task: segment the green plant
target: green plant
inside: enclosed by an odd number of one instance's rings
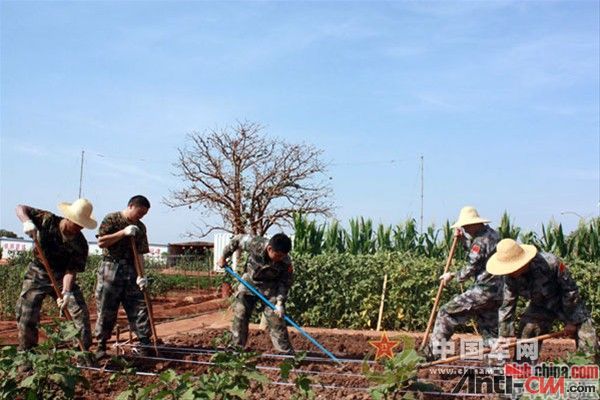
[[[16,347],[12,346],[4,346],[0,351],[0,400],[7,400],[15,398],[19,392],[18,381],[19,383],[19,376],[16,361],[18,356]]]
[[[309,221],[306,216],[298,213],[293,216],[294,222],[295,232],[293,245],[296,250],[303,253],[314,254],[312,255],[321,253],[322,247],[323,237],[325,230],[324,226],[318,227],[315,221]]]
[[[323,247],[324,252],[329,253],[341,253],[345,251],[344,238],[344,231],[340,226],[339,221],[335,220],[325,227]]]
[[[375,248],[375,242],[373,238],[373,224],[371,219],[365,219],[362,217],[359,219],[352,219],[349,221],[350,231],[344,231],[345,243],[346,251],[352,254],[369,254],[373,252]]]
[[[109,385],[113,385],[120,381],[125,381],[127,384],[127,389],[121,392],[116,396],[115,400],[140,400],[150,398],[150,394],[157,387],[154,384],[144,387],[136,377],[136,371],[132,364],[126,360],[120,357],[112,357],[111,363],[115,365],[120,369],[113,373],[109,378]]]
[[[397,353],[392,359],[384,358],[380,363],[383,367],[382,371],[372,367],[365,361],[362,367],[362,372],[368,380],[377,385],[370,388],[369,391],[373,399],[377,400],[386,399],[406,398],[413,398],[410,394],[402,395],[408,391],[414,391],[437,390],[434,386],[417,381],[417,365],[424,360],[418,355],[414,348],[414,339],[403,335],[402,340],[404,344],[402,351]]]
[[[499,234],[501,239],[511,238],[516,240],[519,236],[521,229],[515,226],[511,220],[509,214],[505,210],[501,218],[500,225],[496,228]]]
[[[208,369],[207,373],[198,377],[198,390],[195,391],[198,395],[203,394],[198,398],[209,399],[235,400],[247,398],[247,392],[252,381],[259,387],[269,382],[269,378],[259,372],[256,367],[257,359],[257,353],[241,352],[218,352],[213,355],[211,359],[216,365]]]
[[[377,228],[376,237],[376,250],[380,252],[385,252],[393,250],[392,243],[392,227],[383,225],[384,224],[379,224]]]
[[[30,351],[20,352],[10,347],[3,347],[0,360],[0,375],[2,379],[0,399],[7,399],[21,396],[25,399],[70,399],[74,397],[77,386],[89,387],[89,383],[80,373],[73,360],[87,358],[88,354],[67,348],[61,348],[66,344],[71,345],[78,335],[78,330],[73,323],[55,321],[54,324],[41,326],[48,339]],[[23,368],[29,370],[23,375],[18,371]]]
[[[294,381],[296,392],[289,398],[292,400],[311,400],[315,399],[315,394],[311,387],[312,381],[308,375],[303,373],[297,373]],[[284,360],[280,365],[280,377],[285,382],[289,381],[290,372],[298,367],[302,362],[306,356],[306,352],[302,352],[295,355],[294,358]]]

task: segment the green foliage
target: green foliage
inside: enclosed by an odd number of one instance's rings
[[[81,359],[89,356],[89,354],[69,349],[62,348],[65,344],[72,345],[78,334],[78,330],[72,322],[56,322],[52,325],[42,326],[48,338],[32,350],[24,352],[19,352],[13,347],[4,347],[0,353],[0,399],[22,398],[27,399],[73,399],[77,386],[89,387],[89,383],[80,373],[73,360],[77,358]],[[19,370],[25,366],[30,370],[24,374]]]
[[[440,230],[431,224],[423,233],[418,232],[416,220],[410,219],[394,227],[380,224],[374,232],[372,220],[360,217],[349,221],[349,230],[344,230],[337,220],[320,226],[301,215],[296,215],[294,249],[296,253],[316,255],[323,253],[371,254],[377,252],[387,252],[391,251],[408,252],[418,255],[437,258],[444,257],[451,245],[455,233],[447,220]],[[506,210],[501,217],[500,225],[496,228],[501,238],[519,239],[524,243],[534,245],[543,251],[550,252],[567,259],[578,258],[588,261],[600,260],[600,218],[581,221],[579,227],[568,235],[564,234],[562,225],[552,221],[542,226],[541,235],[534,232],[525,232],[515,225]],[[459,260],[465,259],[465,250],[459,245],[454,256]]]
[[[287,311],[302,325],[353,328],[373,328],[376,324],[384,273],[388,275],[388,288],[383,323],[385,329],[422,329],[426,324],[432,301],[437,289],[437,279],[443,268],[438,260],[395,252],[367,255],[331,254],[314,256],[294,255],[295,283],[287,303]],[[458,288],[450,286],[444,296],[450,296],[458,293]]]
[[[560,357],[552,361],[556,364],[565,364],[570,366],[577,365],[590,365],[594,364],[594,357],[590,355],[586,355],[585,353],[580,351],[575,351],[577,352],[572,352],[568,353],[565,357]]]
[[[340,226],[339,221],[333,220],[325,230],[324,234],[323,251],[327,253],[339,253],[344,252],[345,248],[344,243],[344,234],[343,230]]]
[[[312,382],[311,378],[305,373],[297,373],[293,381],[295,385],[296,391],[290,398],[292,400],[313,400],[316,396],[311,386]],[[287,382],[289,379],[290,373],[300,365],[306,356],[306,352],[302,352],[297,354],[296,354],[294,358],[284,360],[280,365],[280,376],[282,381]]]
[[[501,239],[510,238],[515,240],[518,238],[521,231],[521,228],[515,226],[511,220],[509,214],[505,210],[501,218],[500,225],[496,228],[499,234]]]
[[[324,227],[318,227],[315,221],[309,221],[306,217],[301,214],[295,214],[294,217],[295,233],[293,246],[298,251],[307,254],[321,254],[324,231]]]
[[[128,383],[128,388],[117,396],[116,400],[139,400],[151,398],[155,399],[206,400],[210,399],[223,400],[235,400],[246,399],[251,386],[260,388],[269,381],[268,377],[259,372],[256,367],[257,361],[257,353],[245,352],[238,348],[234,351],[222,352],[217,352],[210,358],[214,365],[207,370],[205,374],[195,376],[191,373],[178,374],[176,371],[169,369],[160,374],[157,381],[145,386],[141,385],[138,380],[134,378],[135,372],[126,361],[118,359],[112,359],[121,366],[122,370],[111,377],[112,383],[124,378]],[[212,345],[224,345],[231,349],[231,335],[223,335],[214,341]]]
[[[410,253],[390,252],[367,255],[333,254],[325,254],[314,256],[294,254],[295,282],[286,305],[289,314],[301,325],[337,328],[369,329],[376,326],[384,273],[389,275],[382,325],[385,330],[424,330],[439,283],[438,278],[443,270],[443,260],[420,256],[416,256]],[[596,324],[600,324],[600,287],[597,283],[599,268],[597,263],[574,260],[568,263],[569,269],[573,277],[578,284],[581,294],[591,312]],[[443,292],[441,301],[442,305],[460,292],[459,286],[450,283]],[[456,271],[464,263],[458,263],[450,269]]]
[[[362,217],[359,219],[350,219],[349,224],[350,230],[344,232],[346,251],[351,254],[371,254],[375,249],[375,241],[373,237],[373,224],[371,219],[366,220]]]
[[[22,239],[22,237],[20,237],[15,233],[11,231],[3,229],[0,229],[0,237]]]
[[[29,252],[22,252],[14,253],[9,260],[7,265],[0,266],[0,318],[14,318],[15,314],[15,305],[21,290],[23,278],[25,274],[26,268],[30,261],[33,260],[33,255],[30,250]]]
[[[8,265],[0,266],[0,318],[5,319],[14,318],[15,306],[22,287],[23,279],[28,265],[33,259],[33,252],[18,252],[8,261]],[[146,272],[152,283],[150,290],[152,296],[162,295],[172,290],[202,289],[212,287],[217,287],[225,280],[222,275],[209,277],[205,276],[171,275],[162,274],[158,272],[165,266],[148,261],[146,265]],[[87,302],[93,302],[98,269],[103,257],[99,255],[89,255],[85,271],[77,274],[76,282],[80,287]],[[43,311],[47,315],[58,316],[57,309],[54,302],[47,302]]]
[[[424,360],[418,355],[414,348],[414,340],[407,336],[403,336],[402,339],[404,343],[403,350],[399,352],[391,359],[387,358],[383,358],[381,362],[383,367],[383,371],[373,368],[365,361],[362,367],[362,372],[368,380],[376,385],[370,388],[369,391],[373,399],[377,400],[390,399],[394,399],[404,391],[418,391],[433,390],[437,389],[430,385],[419,382],[417,378],[417,365]],[[400,398],[411,398],[410,394]]]

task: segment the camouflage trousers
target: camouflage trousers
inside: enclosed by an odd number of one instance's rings
[[[430,352],[434,349],[440,349],[443,343],[451,338],[457,326],[466,324],[470,319],[474,319],[477,323],[478,329],[486,345],[498,335],[498,310],[502,301],[496,289],[492,290],[476,285],[467,290],[463,293],[455,297],[443,306],[439,310],[431,336],[430,347]]]
[[[97,271],[97,283],[95,292],[98,318],[96,323],[95,334],[98,341],[105,343],[111,336],[117,320],[119,304],[122,304],[127,316],[130,328],[136,335],[142,344],[149,344],[151,333],[147,308],[143,294],[136,283],[137,275],[133,266],[125,262],[102,261]]]
[[[56,295],[46,271],[42,268],[33,263],[30,263],[26,272],[22,287],[21,293],[16,305],[16,316],[18,328],[19,342],[19,350],[27,350],[37,345],[41,309],[43,301],[46,296],[50,296],[56,300]],[[75,325],[80,330],[80,336],[84,349],[88,350],[91,345],[92,339],[90,323],[89,312],[82,293],[78,285],[74,283],[71,289],[75,301],[67,306],[69,312]],[[62,274],[55,274],[55,278],[62,292]]]
[[[553,323],[558,320],[564,323],[568,323],[564,317],[542,306],[529,304],[520,319],[518,331],[518,337],[523,338],[530,338],[542,335],[551,332]],[[586,319],[577,325],[577,331],[575,339],[576,340],[577,350],[583,352],[586,356],[599,358],[600,354],[598,341],[592,320],[587,311],[578,314],[588,315]],[[538,352],[541,352],[542,342],[538,342]]]
[[[259,299],[254,295],[242,291],[237,293],[234,305],[234,316],[231,329],[234,343],[241,347],[245,347],[248,339],[248,328],[250,319],[253,311]],[[282,353],[289,353],[293,352],[286,325],[284,320],[276,315],[273,310],[265,306],[263,311],[272,343],[276,351]],[[276,297],[268,298],[274,305],[276,301]]]

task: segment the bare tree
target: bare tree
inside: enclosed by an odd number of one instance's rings
[[[185,147],[178,149],[179,154],[178,161],[174,164],[176,175],[183,180],[184,187],[171,191],[170,197],[163,201],[170,207],[197,207],[207,214],[218,214],[222,220],[220,224],[205,224],[199,236],[204,236],[215,229],[235,233],[250,233],[263,236],[271,227],[291,223],[294,212],[329,216],[332,206],[329,201],[331,190],[326,179],[319,179],[327,166],[321,160],[322,151],[310,145],[288,143],[265,135],[261,124],[249,122],[239,122],[231,128],[209,130],[202,134],[196,132],[188,135]]]

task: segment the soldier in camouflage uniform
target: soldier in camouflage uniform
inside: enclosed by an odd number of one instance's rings
[[[16,214],[23,224],[23,231],[31,237],[37,239],[43,253],[47,260],[63,297],[56,300],[61,311],[67,309],[80,333],[81,342],[85,350],[89,349],[92,339],[88,309],[79,286],[75,282],[77,273],[85,270],[88,253],[88,243],[81,232],[82,228],[94,229],[97,224],[92,215],[92,205],[87,199],[78,199],[73,204],[64,203],[58,204],[64,218],[50,212],[23,205],[16,206]],[[19,334],[19,350],[28,350],[38,343],[38,328],[43,299],[48,295],[56,299],[56,294],[37,248],[35,249],[33,261],[29,264],[16,307],[16,316]]]
[[[454,279],[461,284],[470,278],[475,278],[475,284],[461,294],[455,297],[440,308],[432,333],[427,358],[432,360],[438,357],[434,354],[434,349],[439,349],[443,342],[450,339],[457,326],[466,324],[471,318],[475,319],[485,343],[497,337],[498,317],[497,311],[502,301],[502,279],[488,273],[485,268],[487,260],[495,251],[499,238],[498,233],[487,225],[488,220],[482,219],[473,207],[465,207],[461,210],[458,221],[451,227],[456,228],[456,234],[463,239],[463,243],[468,253],[468,264],[456,274],[447,272],[439,278],[446,284]],[[461,229],[467,233],[471,239],[467,240]]]
[[[538,252],[535,246],[517,244],[513,239],[504,239],[498,245],[498,252],[487,262],[487,271],[492,274],[504,277],[503,301],[498,311],[499,321],[499,334],[503,339],[515,336],[514,321],[516,308],[519,295],[529,300],[529,304],[521,317],[517,335],[522,338],[530,338],[550,332],[553,323],[558,320],[565,324],[564,335],[575,336],[578,349],[589,356],[598,356],[598,343],[592,319],[581,298],[576,284],[570,275],[568,268],[555,256],[549,253]],[[537,350],[541,350],[540,342]]]
[[[149,249],[145,225],[141,221],[150,208],[150,203],[146,197],[139,195],[132,197],[129,201],[126,209],[106,215],[99,228],[98,235],[98,244],[103,250],[103,258],[97,273],[96,300],[98,317],[95,329],[95,334],[98,341],[97,357],[102,359],[106,354],[106,343],[110,338],[117,319],[118,307],[122,304],[127,316],[130,328],[137,336],[142,346],[141,353],[150,354],[150,340],[151,332],[147,306],[142,292],[147,286],[147,278],[138,277],[134,263],[134,257],[130,237],[134,238],[135,243],[140,260],[143,266],[143,254],[148,253]]]
[[[286,325],[284,319],[284,306],[288,292],[292,284],[293,270],[289,253],[291,249],[291,240],[284,233],[274,235],[271,239],[248,235],[235,235],[225,249],[219,262],[220,267],[226,265],[226,260],[238,250],[242,250],[248,252],[248,257],[243,278],[257,289],[271,302],[276,305],[276,309],[272,310],[268,307],[264,306],[264,313],[273,346],[280,353],[293,353]],[[243,347],[247,344],[249,322],[253,311],[259,299],[244,286],[240,285],[235,295],[234,314],[231,328],[235,344]]]

